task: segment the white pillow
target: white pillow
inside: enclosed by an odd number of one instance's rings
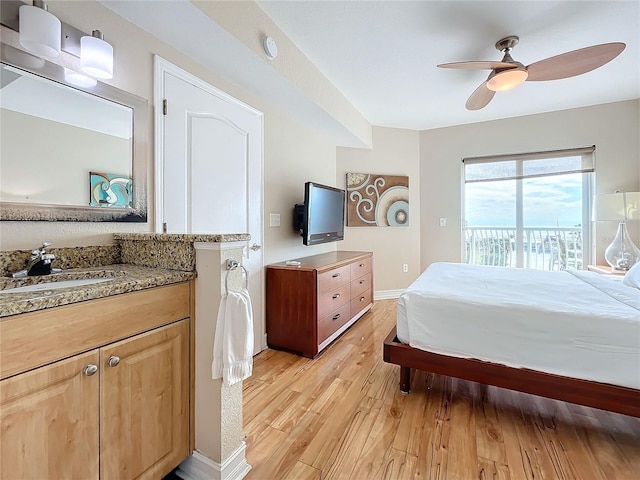
[[[640,289],[640,262],[638,262],[627,271],[623,279],[622,283],[627,286],[634,287]]]

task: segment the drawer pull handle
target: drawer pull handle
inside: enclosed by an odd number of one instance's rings
[[[107,361],[108,366],[112,367],[116,367],[120,362],[120,358],[116,356],[110,356],[108,360]]]
[[[360,298],[360,300],[361,302],[365,300],[365,297],[364,296]]]
[[[365,281],[364,280],[360,280],[359,284],[361,285],[365,283]]]
[[[340,294],[338,294],[340,293],[333,295],[333,297],[331,298],[336,299],[340,298]]]
[[[340,318],[341,316],[341,314],[337,314],[333,316],[332,319],[334,321]]]
[[[342,274],[338,273],[335,273],[331,276],[334,278],[336,278],[340,276]]]
[[[94,364],[88,364],[83,370],[84,375],[89,376],[91,376],[98,372],[98,367]]]

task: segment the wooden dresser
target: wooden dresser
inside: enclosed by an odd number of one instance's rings
[[[373,304],[373,258],[371,252],[358,252],[338,251],[296,259],[301,265],[288,265],[284,262],[266,266],[266,319],[267,343],[269,347],[291,351],[310,358],[314,357],[371,308]]]

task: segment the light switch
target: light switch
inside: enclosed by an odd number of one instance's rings
[[[270,214],[270,227],[280,227],[281,222],[280,215],[281,214],[272,214],[274,213]]]
[[[446,217],[440,217],[439,220],[439,226],[442,227],[446,227]]]

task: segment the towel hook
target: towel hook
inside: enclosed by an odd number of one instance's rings
[[[248,272],[244,266],[240,264],[237,260],[231,259],[227,259],[226,263],[225,286],[225,294],[229,294],[228,283],[228,277],[230,272],[240,267],[244,273],[245,279],[245,284],[244,288],[248,289]]]

